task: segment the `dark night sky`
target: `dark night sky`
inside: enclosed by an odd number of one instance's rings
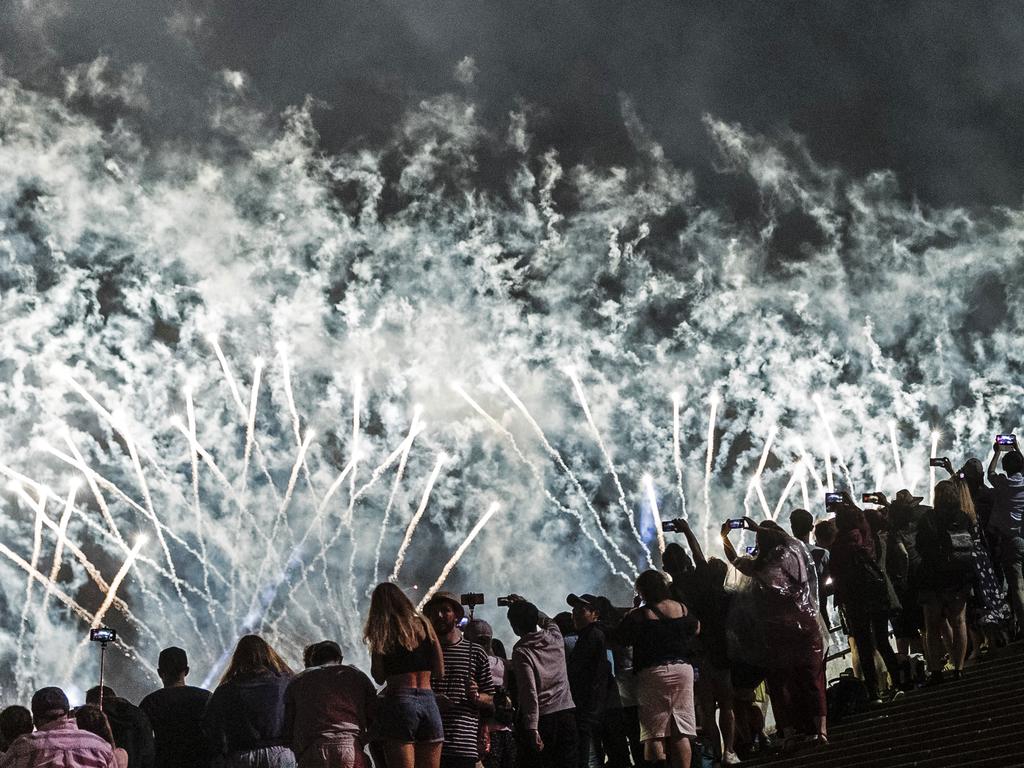
[[[529,105],[538,142],[559,148],[564,158],[623,163],[630,152],[620,113],[620,95],[628,96],[652,134],[681,165],[694,168],[709,189],[710,146],[700,119],[704,113],[771,135],[790,130],[803,134],[816,159],[861,174],[878,168],[896,169],[905,193],[935,204],[1018,204],[1022,195],[1024,32],[1018,3],[967,4],[954,2],[612,2],[604,0],[434,0],[415,2],[336,0],[180,3],[163,0],[90,0],[66,6],[57,0],[25,0],[5,6],[1,41],[6,71],[41,87],[55,88],[61,70],[105,53],[118,65],[141,63],[147,66],[148,114],[135,116],[155,133],[192,142],[202,141],[201,115],[212,81],[223,67],[246,72],[255,100],[277,111],[310,95],[324,102],[317,123],[328,148],[381,139],[411,103],[455,87],[453,65],[466,54],[475,58],[480,73],[471,89],[485,111],[499,119],[518,104]],[[46,9],[60,11],[44,21]]]

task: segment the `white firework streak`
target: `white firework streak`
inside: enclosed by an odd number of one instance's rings
[[[398,551],[392,573],[389,580],[395,582],[403,565],[408,547],[414,532],[428,505],[432,490],[443,466],[450,459],[447,455],[442,453],[437,458],[422,495],[419,506],[408,524],[405,534]]]
[[[451,571],[455,566],[480,532],[487,523],[500,508],[500,503],[493,502],[477,522],[446,564],[438,578],[424,595],[421,601],[417,606],[417,611],[422,611],[425,605],[444,583]]]

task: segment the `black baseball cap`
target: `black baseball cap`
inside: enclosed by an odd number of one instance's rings
[[[599,611],[599,598],[593,595],[589,594],[576,595],[571,593],[566,597],[566,603],[574,608],[579,607],[595,611]]]

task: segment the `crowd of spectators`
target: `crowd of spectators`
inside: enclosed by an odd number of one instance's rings
[[[363,633],[371,661],[369,676],[347,663],[336,641],[308,645],[298,673],[261,636],[241,637],[215,691],[189,686],[187,653],[169,646],[159,654],[158,673],[163,685],[135,706],[107,687],[88,690],[85,705],[73,709],[61,688],[44,687],[33,694],[29,709],[15,704],[0,712],[0,768],[370,768],[622,768],[656,766],[687,768],[698,758],[729,766],[760,750],[828,742],[825,665],[837,615],[855,653],[869,700],[876,705],[915,685],[912,655],[923,651],[930,686],[963,676],[971,661],[1020,636],[1024,620],[1024,542],[1020,536],[1024,501],[1024,455],[998,447],[986,473],[976,458],[957,471],[947,459],[938,462],[951,476],[935,485],[932,507],[904,488],[890,502],[883,493],[866,494],[860,506],[846,493],[833,496],[819,520],[805,509],[791,511],[789,533],[775,520],[730,519],[721,526],[724,560],[707,556],[685,519],[665,526],[684,538],[664,548],[661,571],[647,570],[636,579],[633,606],[617,607],[604,595],[569,594],[563,611],[550,616],[518,594],[501,598],[515,643],[509,656],[488,622],[467,614],[463,598],[446,592],[435,593],[419,612],[398,585],[383,582],[374,589]],[[775,721],[776,745],[764,734],[767,701]],[[754,541],[739,555],[732,535]]]

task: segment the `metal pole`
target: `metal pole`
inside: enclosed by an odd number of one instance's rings
[[[104,678],[105,656],[107,646],[107,642],[101,642],[101,649],[100,671],[99,682],[99,706],[102,711],[103,707],[104,689]]]

